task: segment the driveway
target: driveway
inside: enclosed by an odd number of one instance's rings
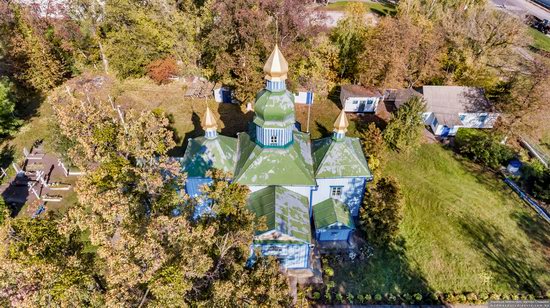
[[[550,10],[548,10],[539,5],[538,5],[531,1],[527,0],[491,0],[494,6],[508,11],[512,13],[517,15],[522,16],[529,14],[536,16],[541,19],[550,19]]]

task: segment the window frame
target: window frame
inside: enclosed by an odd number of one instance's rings
[[[343,195],[343,190],[344,186],[330,186],[330,189],[329,194],[330,198],[337,199],[341,199]],[[339,190],[339,194],[334,194],[334,192],[338,192]]]
[[[270,138],[270,144],[277,144],[278,142],[278,136],[274,135],[271,135]]]

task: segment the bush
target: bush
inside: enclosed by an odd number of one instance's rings
[[[466,295],[462,294],[458,294],[456,297],[457,301],[460,303],[465,303],[467,302],[467,298]]]
[[[353,301],[355,297],[354,296],[352,293],[347,293],[347,296],[346,296],[348,303],[353,304]]]
[[[314,300],[318,300],[322,297],[321,296],[320,292],[317,292],[317,291],[313,293],[312,297]]]
[[[489,300],[492,301],[496,301],[501,299],[499,298],[501,298],[499,294],[495,293],[491,293],[489,296]]]
[[[408,293],[406,293],[402,295],[402,297],[405,303],[406,302],[408,304],[410,304],[412,300],[412,296]]]
[[[342,294],[338,293],[337,293],[335,297],[336,301],[339,303],[343,303],[343,298]]]
[[[382,295],[380,294],[375,294],[374,299],[377,303],[378,302],[382,301]]]
[[[478,298],[483,301],[487,301],[489,299],[489,295],[485,292],[481,292],[481,294],[480,292]]]
[[[421,302],[423,297],[422,296],[420,293],[415,293],[413,296],[415,301],[418,303],[420,303]]]
[[[176,62],[174,58],[170,57],[168,58],[158,59],[151,62],[147,67],[148,71],[148,76],[158,84],[165,84],[170,82],[170,77],[177,75],[178,71],[178,67]]]
[[[358,296],[357,294],[357,299],[360,303],[364,303],[365,301],[365,297],[363,295],[359,294]]]
[[[472,292],[471,292],[466,295],[466,297],[467,301],[471,303],[472,303],[478,300],[478,298],[476,294]]]
[[[513,151],[505,145],[501,144],[497,138],[488,134],[486,132],[474,129],[468,129],[460,128],[455,137],[455,148],[457,152],[471,159],[488,167],[495,169],[511,160],[514,156]]]
[[[510,300],[511,296],[509,294],[505,293],[504,292],[501,296],[501,299],[504,300]]]
[[[329,277],[335,276],[334,275],[334,271],[332,267],[331,269],[331,267],[327,265],[328,266],[323,267],[324,273],[326,275]]]
[[[391,294],[387,294],[386,297],[389,303],[395,303],[397,299],[397,297],[395,295]]]
[[[369,294],[367,294],[363,297],[365,298],[365,302],[367,302],[367,303],[371,301],[372,300],[372,296]]]
[[[517,294],[513,294],[512,296],[511,294],[511,299],[516,301],[520,299],[519,295]]]

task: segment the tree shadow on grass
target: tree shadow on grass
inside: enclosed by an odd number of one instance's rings
[[[337,290],[341,292],[351,292],[357,294],[363,294],[368,293],[372,295],[390,293],[419,293],[425,295],[425,298],[434,291],[430,286],[420,271],[413,266],[406,255],[406,247],[404,239],[399,239],[396,244],[383,248],[376,248],[373,255],[366,260],[348,261],[344,261],[334,269],[337,274]]]
[[[515,289],[533,294],[542,294],[545,287],[539,283],[538,279],[540,274],[544,273],[546,269],[528,262],[531,251],[515,241],[505,239],[501,231],[494,226],[487,224],[480,220],[470,217],[466,220],[462,220],[461,225],[469,239],[472,247],[481,252],[487,260],[490,269],[494,275],[494,279],[498,280],[498,282],[507,284],[510,288]]]
[[[548,224],[543,220],[537,217],[528,214],[524,212],[514,212],[511,216],[516,222],[518,226],[529,238],[531,242],[536,249],[541,250],[542,254],[545,258],[546,262],[550,264],[550,228]]]
[[[324,125],[317,121],[315,121],[315,124],[317,128],[317,131],[321,134],[321,138],[323,138],[328,137],[332,135],[332,132],[324,126]]]

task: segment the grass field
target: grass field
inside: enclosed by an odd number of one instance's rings
[[[335,280],[343,292],[368,293],[440,291],[481,292],[516,292],[543,293],[550,288],[550,236],[548,225],[537,217],[531,209],[527,207],[495,176],[479,170],[477,166],[459,160],[449,151],[436,144],[424,144],[416,153],[408,155],[402,154],[391,154],[383,174],[396,177],[402,186],[406,203],[401,231],[401,243],[388,251],[377,251],[370,261],[363,264],[347,263],[337,265],[335,269]]]
[[[530,27],[529,27],[528,31],[533,40],[533,42],[531,46],[537,49],[542,50],[548,52],[550,52],[550,37],[537,30]]]
[[[375,13],[379,15],[394,15],[396,12],[395,6],[389,3],[371,2],[362,2],[366,10]],[[349,4],[354,1],[340,1],[338,2],[330,3],[323,9],[330,11],[344,11]]]

